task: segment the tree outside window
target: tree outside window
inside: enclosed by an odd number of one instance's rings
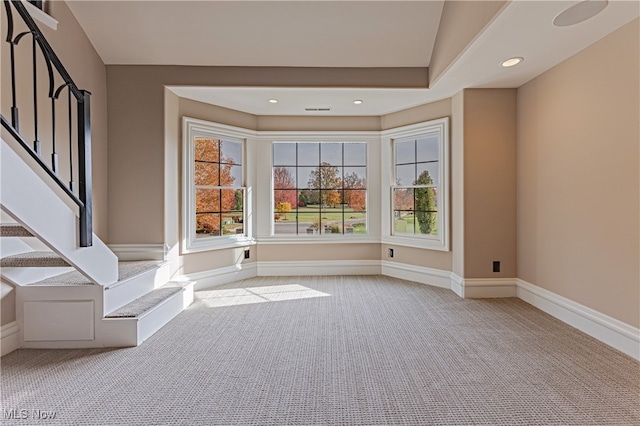
[[[366,143],[274,142],[273,147],[273,178],[274,234],[309,235],[336,234],[366,234]]]

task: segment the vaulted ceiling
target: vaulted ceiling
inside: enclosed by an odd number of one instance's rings
[[[610,1],[601,13],[577,25],[562,27],[553,25],[553,19],[578,1],[214,1],[139,1],[70,1],[69,6],[106,65],[179,65],[257,67],[289,67],[355,69],[365,77],[373,69],[385,68],[392,77],[394,70],[410,69],[425,76],[400,88],[396,87],[195,87],[171,86],[172,90],[180,96],[260,115],[382,115],[451,96],[464,87],[517,87],[593,43],[638,16],[640,7],[636,1]],[[512,68],[502,68],[501,62],[513,56],[525,57],[524,63]],[[329,111],[305,111],[310,107],[328,108]],[[352,103],[355,99],[364,101],[358,105]],[[279,103],[269,103],[268,99],[277,99]]]

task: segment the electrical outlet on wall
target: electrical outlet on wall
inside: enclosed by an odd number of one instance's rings
[[[389,258],[393,258],[394,256],[394,250],[393,248],[389,248],[388,251],[388,256]]]
[[[500,272],[500,261],[493,261],[493,273]]]
[[[249,259],[250,257],[250,250],[248,249],[247,248],[244,252],[244,259]]]

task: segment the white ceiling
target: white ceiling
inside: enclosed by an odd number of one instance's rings
[[[359,1],[355,2],[305,1],[272,2],[159,1],[70,2],[70,7],[106,64],[150,64],[343,67],[415,67],[429,64],[442,10],[442,1]],[[452,96],[461,89],[475,87],[518,87],[640,15],[640,4],[636,1],[611,0],[602,13],[580,24],[560,28],[552,25],[553,18],[578,1],[513,0],[430,89],[264,88],[230,87],[170,87],[179,96],[259,115],[381,115]],[[521,65],[507,69],[500,67],[502,60],[520,55],[526,59]],[[305,112],[306,107],[332,108],[329,112]],[[355,99],[364,100],[362,105],[353,105]],[[268,103],[269,98],[279,99],[277,104]]]

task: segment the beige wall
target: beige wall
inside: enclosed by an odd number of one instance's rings
[[[109,174],[108,186],[109,243],[120,244],[163,243],[164,235],[163,215],[164,209],[164,143],[165,85],[235,86],[336,87],[427,87],[427,73],[425,68],[412,68],[384,69],[380,68],[346,69],[235,67],[159,66],[127,66],[109,65],[107,69],[109,132],[108,162]],[[335,127],[345,130],[379,130],[379,118],[371,117],[354,120],[343,118],[320,120],[301,118],[291,120],[269,117],[260,117],[260,123],[253,124],[253,116],[221,108],[208,106],[207,110],[215,113],[216,121],[254,129],[260,125],[269,130],[296,130],[311,125],[317,130]],[[190,104],[189,114],[195,115],[204,107]]]
[[[452,115],[451,136],[451,238],[452,263],[452,272],[460,277],[464,277],[464,183],[464,90],[454,95],[451,102]]]
[[[0,305],[0,326],[10,323],[16,320],[16,307],[15,298],[16,292],[17,291],[13,290],[1,300]]]
[[[379,254],[379,259],[389,262],[394,263],[394,262],[428,268],[437,269],[445,271],[452,271],[452,252],[439,251],[435,250],[429,250],[418,248],[388,244],[381,244],[381,250]],[[388,258],[388,248],[394,249],[394,258]]]
[[[362,244],[276,244],[261,245],[258,255],[258,261],[296,261],[329,260],[379,260],[380,256],[380,244],[373,243],[369,244],[360,243]]]
[[[37,24],[78,87],[91,92],[92,159],[94,232],[102,239],[106,241],[108,237],[107,198],[107,101],[106,70],[105,66],[65,3],[61,1],[48,2],[49,14],[59,22],[56,31],[41,23]],[[34,139],[31,69],[32,65],[31,56],[30,39],[26,36],[16,48],[16,65],[19,115],[21,132],[30,141]],[[44,158],[49,160],[51,151],[51,113],[50,100],[47,96],[48,85],[46,66],[39,55],[38,88],[44,92],[38,97],[39,109],[39,129],[38,139],[42,142]],[[11,103],[9,48],[3,37],[1,44],[2,82],[2,114],[9,119]],[[66,163],[68,154],[68,136],[61,134],[63,122],[59,122],[57,134],[61,168]],[[25,28],[20,17],[12,7],[16,27],[14,36]],[[62,95],[62,99],[58,103],[57,114],[59,118],[66,112],[66,95]],[[6,29],[6,11],[2,6],[2,29]],[[68,182],[68,176],[60,175],[63,180]]]
[[[640,284],[639,139],[640,96],[639,77],[639,19],[632,22],[518,89],[518,146],[517,150],[518,218],[518,277],[636,327],[640,326]]]
[[[463,101],[464,115],[464,152],[463,156],[464,166],[463,178],[464,190],[464,278],[512,278],[516,276],[516,89],[465,89]],[[493,261],[501,261],[501,271],[496,273],[492,272]]]
[[[380,118],[380,124],[381,130],[386,130],[407,125],[414,124],[430,120],[451,116],[451,98],[446,99],[418,106],[397,112],[385,115]]]

